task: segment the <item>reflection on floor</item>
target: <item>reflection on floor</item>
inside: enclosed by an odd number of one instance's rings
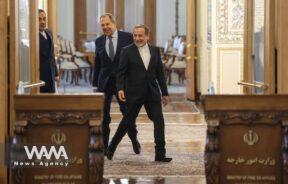
[[[115,178],[105,179],[104,180],[103,184],[201,184],[205,183],[205,178],[202,176],[181,177],[173,177],[168,176],[164,177],[156,177],[152,178],[150,177],[126,178],[119,179]]]

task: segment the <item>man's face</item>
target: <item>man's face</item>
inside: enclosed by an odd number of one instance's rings
[[[134,43],[135,43],[137,47],[141,47],[145,45],[148,41],[149,40],[149,36],[145,34],[145,29],[143,28],[135,28],[134,31],[133,35],[134,39]]]
[[[40,12],[39,15],[39,29],[41,32],[45,30],[46,26],[46,13],[42,12]]]
[[[108,16],[104,16],[106,17],[102,17],[100,21],[101,27],[103,32],[106,36],[110,36],[115,32],[116,28],[116,24],[112,22]]]

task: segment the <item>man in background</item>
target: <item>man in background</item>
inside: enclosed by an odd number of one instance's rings
[[[118,68],[121,49],[133,43],[133,37],[131,33],[129,33],[117,30],[116,25],[116,20],[112,14],[106,13],[100,17],[100,23],[104,34],[96,39],[95,43],[96,45],[94,70],[93,85],[98,88],[97,91],[100,92],[104,92],[105,95],[103,113],[103,130],[104,148],[107,149],[109,141],[110,129],[109,125],[111,121],[110,110],[112,98],[114,96],[116,97],[122,113],[124,115],[126,111],[126,106],[124,102],[120,101],[117,94],[116,83],[116,75]],[[135,121],[129,126],[128,135],[132,142],[134,152],[139,155],[141,151],[140,145],[137,139],[137,131]]]
[[[59,78],[58,71],[56,65],[54,51],[54,46],[52,32],[48,29],[46,28],[47,24],[47,17],[45,11],[41,9],[38,10],[39,20],[39,43],[40,49],[39,47],[40,53],[40,80],[45,82],[45,86],[41,86],[40,89],[40,93],[55,93],[56,88],[55,83],[55,81],[59,82]]]

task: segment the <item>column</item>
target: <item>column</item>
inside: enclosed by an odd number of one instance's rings
[[[179,0],[176,0],[175,3],[175,34],[178,35],[179,33]]]
[[[196,93],[195,84],[195,62],[194,58],[195,54],[195,38],[196,32],[195,25],[196,15],[195,0],[188,0],[186,6],[186,17],[187,15],[186,22],[186,39],[187,45],[186,52],[187,58],[186,77],[186,94],[187,98],[191,100],[195,100],[195,91]]]
[[[144,0],[144,24],[148,26],[149,27],[151,32],[150,35],[150,44],[151,42],[154,46],[156,43],[156,0]]]
[[[114,14],[114,0],[105,0],[105,13],[109,13]]]
[[[53,35],[53,39],[55,46],[57,42],[57,33],[58,35],[57,30],[57,4],[56,0],[48,0],[48,28],[52,31]]]
[[[288,74],[287,70],[288,66],[288,51],[287,53],[288,47],[288,41],[287,43],[288,37],[288,18],[287,20],[288,13],[287,8],[288,10],[288,1],[286,0],[279,0],[277,5],[277,9],[278,15],[277,14],[278,20],[278,25],[277,23],[278,33],[277,47],[278,55],[278,63],[277,61],[278,69],[278,93],[283,94],[287,94],[288,92],[288,84],[287,86],[288,80]]]
[[[114,14],[116,18],[117,22],[117,28],[121,30],[124,30],[125,22],[125,0],[114,0]]]
[[[29,39],[30,47],[29,51],[30,63],[30,77],[31,83],[38,83],[39,81],[40,76],[39,73],[39,27],[38,8],[38,0],[30,0],[29,3],[29,33],[30,41]],[[32,93],[38,93],[40,88],[32,88],[30,91],[32,95]]]
[[[7,76],[8,72],[7,71],[7,50],[8,52],[7,43],[7,2],[6,0],[2,0],[1,2],[0,0],[0,36],[1,34],[0,41],[0,61],[1,59],[0,66],[0,143],[5,143],[5,137],[7,133],[8,115],[7,117],[8,111],[7,107],[8,102],[8,98],[7,83],[8,85]],[[4,167],[0,166],[0,183],[7,183],[7,169]],[[5,156],[0,153],[0,155],[2,158]]]
[[[82,49],[82,44],[81,40],[86,40],[86,34],[79,34],[82,32],[87,32],[87,15],[86,17],[87,11],[86,4],[86,0],[74,0],[74,16],[75,14],[74,21],[74,33],[75,45],[77,49],[81,51]]]

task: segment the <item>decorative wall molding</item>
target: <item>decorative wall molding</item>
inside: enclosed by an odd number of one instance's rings
[[[80,124],[85,124],[88,120],[92,119],[96,119],[99,117],[99,113],[93,112],[81,112],[83,113],[77,112],[78,113],[72,112],[26,112],[22,112],[18,114],[17,115],[17,119],[22,120],[26,120],[30,122],[35,125],[40,124],[42,124],[39,122],[57,123],[61,124],[70,123],[72,119],[73,121],[73,122],[82,125]]]
[[[207,42],[211,44],[212,42],[212,0],[207,0]]]
[[[237,62],[239,66],[240,67],[235,68],[231,68],[231,73],[233,73],[233,76],[237,74],[240,74],[237,76],[238,80],[235,84],[238,88],[238,92],[236,94],[240,93],[241,93],[242,89],[242,87],[237,85],[237,82],[242,80],[243,78],[243,48],[241,47],[235,47],[231,48],[223,47],[219,47],[217,50],[217,92],[222,94],[223,93],[235,94],[232,88],[230,89],[232,90],[228,91],[224,89],[223,88],[224,83],[223,79],[225,79],[225,73],[227,77],[227,71],[226,74],[223,70],[223,66],[225,63],[228,64],[227,62],[233,62],[230,60],[224,59],[222,58],[226,55],[230,55],[232,54],[237,57],[238,56]]]
[[[243,41],[243,37],[244,31],[243,33],[244,25],[244,0],[221,0],[217,1],[217,23],[216,21],[217,27],[217,43],[220,44],[241,44]]]
[[[274,111],[276,112],[271,111],[267,112],[265,111],[261,112],[257,112],[247,111],[248,112],[238,111],[240,112],[234,111],[229,112],[227,111],[222,111],[220,112],[215,111],[211,112],[206,112],[205,115],[208,125],[208,127],[213,126],[214,126],[215,122],[210,120],[219,120],[219,121],[222,125],[226,125],[239,124],[240,121],[242,125],[257,124],[257,125],[261,124],[272,125],[276,125],[280,123],[283,119],[288,119],[288,112],[284,112]]]

